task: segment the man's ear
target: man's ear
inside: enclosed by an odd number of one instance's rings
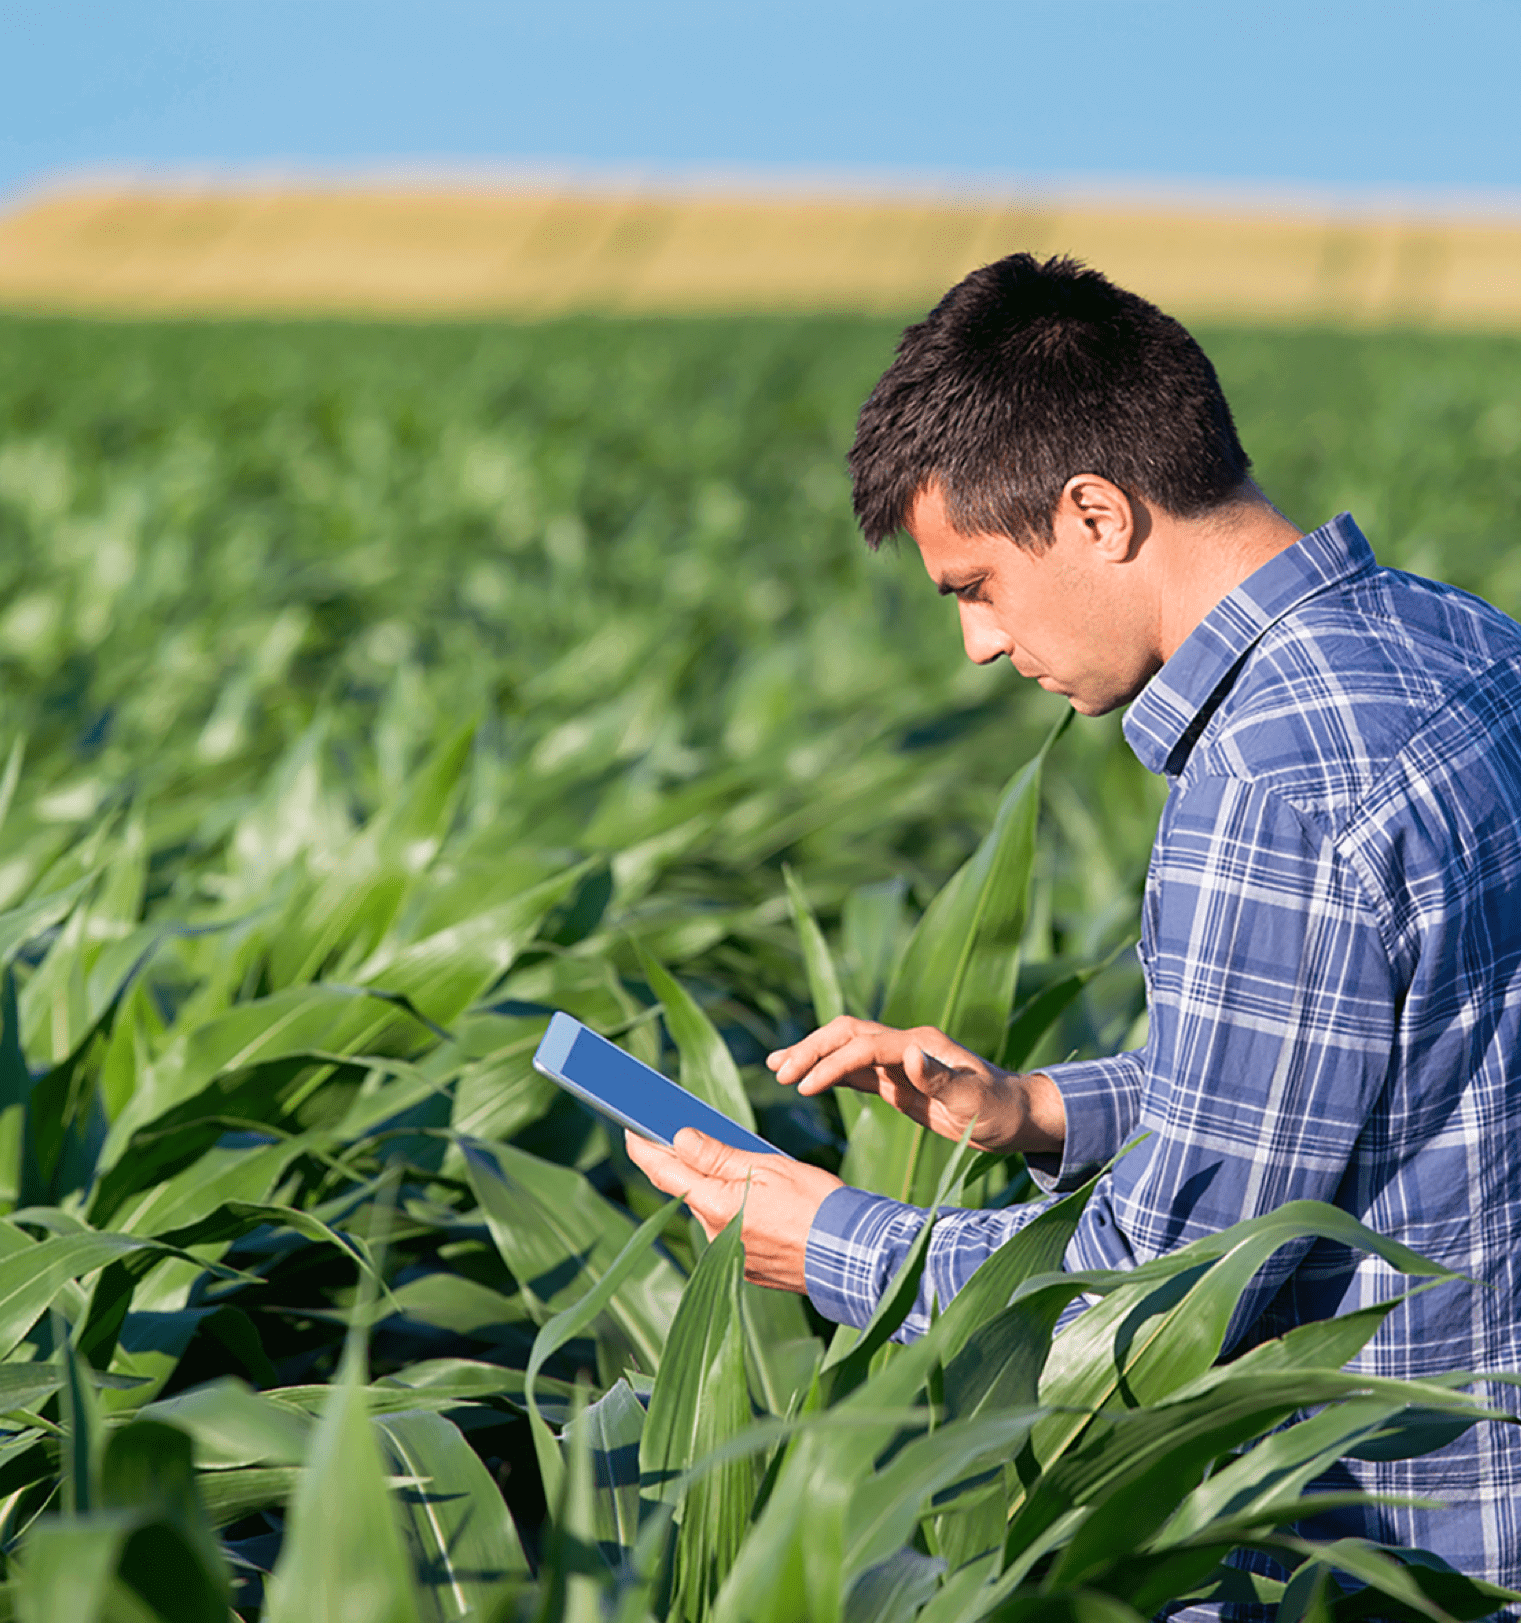
[[[1069,479],[1063,489],[1053,520],[1054,525],[1093,547],[1100,558],[1112,562],[1125,562],[1133,557],[1150,528],[1150,516],[1143,502],[1133,498],[1110,480],[1095,474],[1078,474]]]

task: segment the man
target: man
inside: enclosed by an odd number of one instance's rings
[[[939,591],[957,596],[969,658],[1004,659],[1087,715],[1132,702],[1125,734],[1143,763],[1170,783],[1144,896],[1141,945],[1151,1026],[1141,1051],[1010,1076],[930,1029],[907,1032],[842,1018],[769,1059],[780,1080],[810,1095],[837,1085],[871,1091],[950,1138],[973,1118],[980,1147],[1023,1150],[1046,1190],[1065,1192],[1140,1139],[1100,1182],[1065,1258],[1068,1268],[1129,1267],[1295,1198],[1321,1199],[1481,1283],[1432,1289],[1396,1309],[1354,1367],[1395,1378],[1521,1366],[1521,626],[1457,590],[1379,568],[1349,515],[1303,536],[1257,490],[1212,366],[1184,330],[1151,306],[1070,261],[1014,256],[972,274],[913,328],[863,410],[851,459],[857,512],[872,545],[906,527]],[[743,1235],[751,1278],[808,1293],[828,1317],[863,1324],[924,1220],[923,1211],[847,1188],[820,1170],[682,1135],[675,1154],[630,1139],[633,1158],[716,1233],[750,1188]],[[1346,1466],[1368,1491],[1444,1501],[1445,1511],[1382,1507],[1341,1513],[1335,1530],[1433,1549],[1469,1572],[1521,1584],[1521,1453],[1514,1426],[1481,1425],[1433,1456]],[[1251,1285],[1231,1330],[1237,1349],[1307,1321],[1391,1298],[1405,1282],[1379,1260],[1311,1241],[1282,1249]],[[910,1334],[1010,1235],[1042,1206],[949,1213],[937,1226]]]

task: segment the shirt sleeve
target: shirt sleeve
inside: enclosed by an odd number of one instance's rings
[[[1150,1021],[1146,1049],[1092,1065],[1054,1068],[1069,1109],[1068,1146],[1051,1184],[1059,1188],[1122,1131],[1127,1113],[1141,1142],[1101,1180],[1078,1225],[1065,1262],[1075,1268],[1127,1268],[1296,1199],[1336,1200],[1370,1111],[1386,1084],[1399,995],[1377,916],[1351,868],[1324,830],[1277,794],[1238,779],[1208,779],[1174,795],[1164,812],[1142,926]],[[865,1324],[926,1216],[922,1210],[850,1189],[827,1198],[809,1238],[806,1271],[810,1296],[824,1314],[852,1324]],[[919,1296],[903,1332],[910,1337],[928,1328],[930,1293],[947,1302],[989,1254],[1049,1204],[1047,1200],[1004,1211],[946,1211],[937,1223]],[[1234,1341],[1253,1323],[1308,1249],[1308,1240],[1280,1250],[1244,1294],[1230,1333]],[[1081,1124],[1090,1107],[1102,1113],[1092,1130]]]
[[[805,1258],[805,1281],[809,1297],[821,1314],[835,1322],[861,1327],[867,1324],[927,1218],[928,1210],[845,1186],[829,1193],[816,1215],[808,1237]],[[921,1335],[929,1328],[931,1297],[943,1304],[953,1298],[990,1254],[1053,1202],[1047,1200],[996,1211],[942,1209],[915,1304],[893,1339],[906,1342]]]
[[[1042,1073],[1050,1077],[1064,1100],[1066,1123],[1064,1142],[1061,1154],[1026,1154],[1025,1161],[1037,1186],[1045,1193],[1067,1193],[1079,1187],[1116,1156],[1133,1131],[1139,1115],[1146,1074],[1144,1049],[1093,1061],[1078,1062],[1042,1067]]]

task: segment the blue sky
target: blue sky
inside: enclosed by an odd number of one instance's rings
[[[466,165],[865,176],[1312,187],[1338,191],[1521,192],[1521,140],[1512,81],[1521,57],[1521,0],[1274,0],[1273,4],[1186,0],[939,0],[743,0],[553,0],[553,4],[443,0],[0,0],[0,198],[81,169],[228,166],[331,170]]]

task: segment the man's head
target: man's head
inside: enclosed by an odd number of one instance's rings
[[[857,515],[872,547],[901,528],[908,530],[941,593],[956,595],[967,654],[979,664],[1002,658],[1088,714],[1099,714],[1131,700],[1216,602],[1300,533],[1257,492],[1213,367],[1185,330],[1156,308],[1070,260],[1037,261],[1021,253],[985,267],[958,283],[925,320],[906,329],[896,357],[862,410],[850,459]]]
[[[1146,302],[1069,259],[1015,254],[971,273],[947,294],[926,318],[905,330],[895,358],[863,406],[850,459],[856,514],[872,547],[906,525],[917,495],[937,485],[950,521],[962,533],[1002,534],[1039,552],[1051,540],[1053,516],[1069,479],[1081,474],[1098,474],[1129,494],[1180,518],[1195,518],[1237,497],[1250,468],[1212,365],[1182,326]]]

